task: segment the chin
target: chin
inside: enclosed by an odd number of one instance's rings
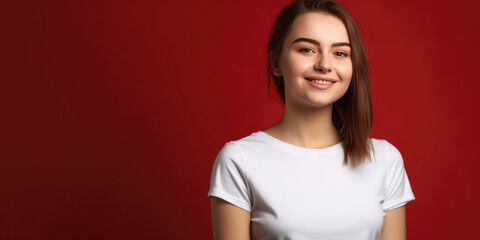
[[[318,98],[313,97],[307,100],[314,105],[321,106],[325,106],[333,104],[335,102],[334,99],[322,97],[316,97]]]
[[[322,108],[331,106],[334,103],[330,101],[310,101],[309,104],[310,106],[318,108]]]

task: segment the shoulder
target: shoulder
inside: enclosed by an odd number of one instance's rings
[[[225,145],[229,145],[228,149],[232,151],[236,151],[240,154],[248,153],[248,152],[252,151],[257,152],[262,150],[260,149],[265,149],[265,148],[268,143],[262,136],[259,132],[254,132],[249,135],[235,140],[230,141]]]
[[[227,161],[244,162],[243,153],[243,149],[247,148],[252,145],[255,146],[255,142],[258,141],[258,136],[254,133],[251,134],[251,135],[234,140],[229,141],[225,143],[219,152],[217,158],[220,161]]]
[[[398,151],[398,149],[391,143],[387,140],[385,139],[375,138],[371,138],[372,143],[375,149],[375,150],[379,150]]]
[[[371,138],[372,144],[374,149],[374,153],[377,159],[377,157],[379,157],[389,164],[393,162],[400,161],[402,160],[402,156],[399,150],[396,146],[385,139],[375,138]]]
[[[235,141],[227,141],[220,150],[217,155],[216,160],[222,162],[229,162],[234,161],[236,162],[241,161],[241,154]]]

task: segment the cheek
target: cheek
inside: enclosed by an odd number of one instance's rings
[[[294,77],[298,77],[298,76],[303,74],[303,73],[308,67],[310,63],[300,56],[294,54],[290,54],[285,56],[283,67],[283,71],[282,69],[283,74],[290,78]]]
[[[347,64],[339,64],[337,67],[337,73],[341,79],[342,80],[346,81],[350,81],[353,75],[353,67],[351,62]]]
[[[287,58],[286,57],[285,62],[283,65],[282,72],[286,78],[290,79],[292,75],[294,75],[296,71],[296,67],[297,68],[295,64],[296,64],[295,60],[292,58]]]
[[[280,60],[279,65],[284,82],[286,95],[288,93],[292,87],[292,75],[294,75],[294,71],[295,67],[292,65],[294,65],[294,61],[287,55],[283,55]]]

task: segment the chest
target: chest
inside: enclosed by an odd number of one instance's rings
[[[320,159],[305,160],[294,162],[289,159],[277,158],[274,164],[268,161],[255,163],[258,165],[250,168],[248,180],[253,195],[252,226],[253,235],[262,236],[269,236],[274,239],[376,239],[383,224],[384,214],[381,204],[384,194],[384,172],[376,165],[367,165],[362,168],[354,169],[340,165],[342,159],[321,161]],[[361,235],[370,237],[361,238]],[[327,236],[338,236],[331,238]]]

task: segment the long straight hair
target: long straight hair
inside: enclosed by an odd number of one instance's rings
[[[278,17],[272,29],[271,36],[268,46],[267,74],[268,76],[268,89],[270,89],[270,79],[273,79],[277,92],[281,98],[283,104],[285,104],[285,86],[283,76],[273,76],[273,70],[281,56],[282,46],[292,24],[299,15],[310,12],[321,12],[330,14],[339,18],[344,24],[347,30],[351,46],[351,57],[353,68],[353,73],[350,85],[346,93],[340,99],[333,103],[332,118],[333,123],[338,132],[344,151],[344,158],[343,165],[346,166],[349,162],[354,167],[364,163],[367,158],[370,162],[372,161],[370,153],[373,148],[370,132],[373,124],[371,96],[370,91],[370,84],[366,54],[361,37],[353,17],[340,5],[334,1],[330,0],[297,0],[285,8]]]

